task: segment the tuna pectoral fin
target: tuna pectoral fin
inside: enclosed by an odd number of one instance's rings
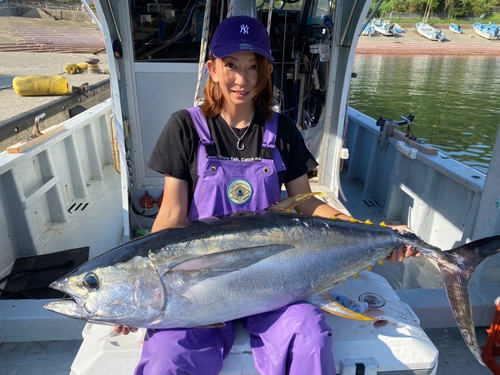
[[[174,267],[171,271],[177,274],[187,275],[205,278],[219,276],[230,272],[237,271],[250,266],[262,260],[286,250],[294,248],[290,245],[280,244],[242,248],[204,255],[183,262]]]
[[[500,236],[496,236],[475,241],[443,253],[447,256],[435,259],[438,263],[444,280],[446,292],[454,315],[458,326],[464,339],[472,353],[479,362],[484,365],[480,352],[476,337],[469,292],[468,282],[474,269],[483,261],[500,251]]]
[[[353,320],[372,321],[376,321],[377,319],[370,317],[364,315],[351,310],[345,307],[341,304],[331,299],[327,292],[327,294],[317,295],[312,296],[306,299],[306,302],[310,303],[320,308],[324,311],[336,316]]]
[[[280,201],[271,206],[266,209],[267,211],[276,212],[289,212],[299,204],[304,201],[316,195],[322,195],[325,193],[317,192],[312,192],[310,193],[305,193],[290,197]]]

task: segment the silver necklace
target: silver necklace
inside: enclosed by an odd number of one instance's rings
[[[245,146],[243,142],[243,139],[244,137],[247,133],[250,127],[251,121],[248,123],[246,130],[242,136],[240,137],[237,135],[233,129],[233,128],[229,122],[221,112],[220,114],[223,119],[224,119],[231,131],[238,140],[236,144],[238,150],[240,151],[244,150]]]

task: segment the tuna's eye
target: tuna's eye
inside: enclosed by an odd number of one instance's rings
[[[99,279],[97,275],[95,273],[91,272],[85,275],[83,279],[83,283],[86,287],[91,289],[95,289],[98,287],[99,283]]]

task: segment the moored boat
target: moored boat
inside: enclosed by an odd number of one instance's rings
[[[391,24],[389,20],[375,19],[373,21],[372,19],[372,24],[375,31],[385,36],[394,36],[396,33],[394,24]]]
[[[487,25],[479,22],[477,22],[473,24],[473,28],[476,33],[482,37],[488,39],[493,40],[500,39],[500,27],[497,26],[491,23]]]
[[[433,41],[437,41],[441,42],[445,39],[445,35],[440,29],[436,29],[424,22],[417,22],[416,26],[418,33],[428,39]]]
[[[394,30],[398,33],[402,33],[406,32],[404,30],[399,24],[395,23],[393,24],[394,26]]]
[[[454,33],[459,34],[463,33],[463,29],[458,25],[454,23],[450,23],[449,25],[449,29]]]
[[[374,34],[375,33],[375,29],[370,23],[366,25],[362,32],[362,35],[366,36],[370,36]]]

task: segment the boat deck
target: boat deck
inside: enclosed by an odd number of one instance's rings
[[[69,340],[67,341],[57,341],[6,343],[0,344],[0,366],[3,375],[35,375],[39,374],[66,375],[70,373],[72,364],[82,342],[81,340]],[[491,374],[489,369],[480,365],[468,349],[457,328],[433,328],[424,330],[439,351],[439,363],[437,375],[487,375]],[[348,201],[343,203],[345,207],[354,217],[364,220],[368,218],[376,224],[383,220],[382,213],[383,209],[380,202],[368,199],[363,199],[359,193],[359,189],[363,189],[361,181],[343,179],[343,189]],[[487,336],[486,329],[489,327],[477,327],[476,332],[480,346],[485,344]],[[321,187],[313,184],[313,189],[318,191]],[[335,206],[340,207],[338,202]]]

